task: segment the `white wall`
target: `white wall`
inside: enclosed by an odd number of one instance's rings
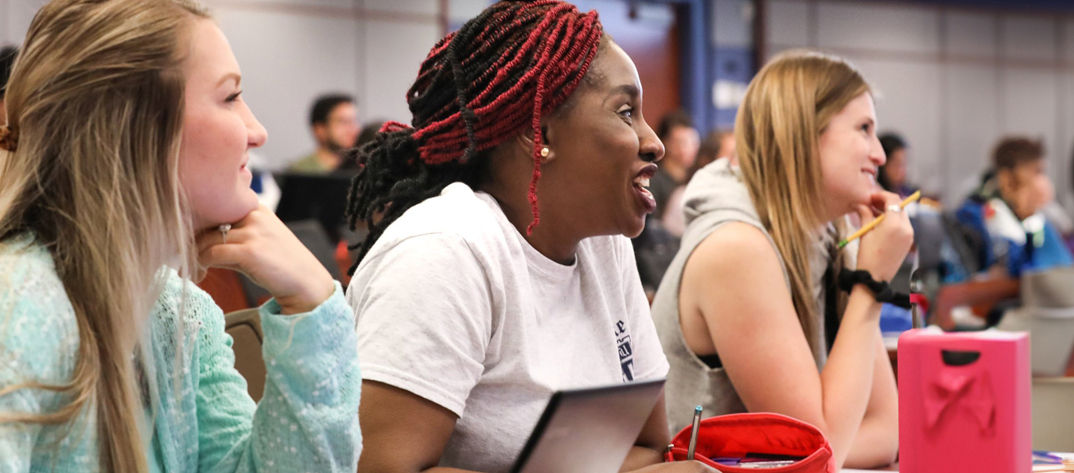
[[[360,120],[386,119],[409,122],[410,116],[405,100],[405,93],[416,77],[421,62],[449,25],[461,23],[480,12],[490,1],[486,0],[201,0],[212,9],[229,41],[242,69],[244,97],[269,132],[269,141],[259,153],[270,167],[277,168],[310,151],[314,145],[307,126],[309,108],[316,96],[328,92],[346,92],[358,97]],[[0,44],[20,44],[35,12],[47,0],[0,0]]]
[[[47,2],[47,0],[0,0],[0,45],[19,44],[22,40],[35,13],[39,7]]]
[[[1074,210],[1070,164],[1074,139],[1074,16],[957,8],[894,2],[854,2],[846,0],[766,0],[765,51],[768,57],[788,48],[805,47],[820,49],[846,57],[861,70],[877,92],[877,111],[881,131],[898,131],[911,143],[912,178],[927,191],[942,195],[946,204],[956,206],[975,183],[988,161],[992,147],[1004,134],[1024,134],[1045,140],[1051,174],[1063,203]]]

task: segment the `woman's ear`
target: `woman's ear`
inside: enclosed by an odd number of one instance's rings
[[[555,160],[556,156],[551,128],[542,122],[541,128],[542,140],[541,147],[538,151],[541,156],[541,163],[544,164]],[[534,149],[534,143],[535,139],[533,130],[527,128],[517,135],[516,139],[517,143],[528,158],[532,160]]]

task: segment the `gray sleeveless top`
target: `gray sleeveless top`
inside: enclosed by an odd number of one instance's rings
[[[686,345],[679,320],[679,291],[682,274],[687,261],[696,247],[717,228],[729,222],[741,222],[758,228],[776,251],[784,274],[784,283],[789,291],[790,285],[786,266],[771,237],[760,221],[747,189],[740,179],[737,168],[730,165],[729,159],[720,159],[702,169],[692,178],[684,193],[684,207],[686,226],[679,251],[666,272],[652,305],[652,313],[662,346],[670,364],[665,391],[668,418],[672,434],[691,424],[694,406],[702,405],[705,417],[747,411],[723,368],[711,368],[702,361]],[[811,257],[813,291],[817,305],[817,338],[808,342],[819,347],[817,365],[820,370],[826,362],[824,316],[823,275],[827,267],[829,246],[834,237],[827,231],[823,235]]]

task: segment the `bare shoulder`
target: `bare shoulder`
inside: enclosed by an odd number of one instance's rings
[[[706,284],[713,283],[732,283],[743,278],[764,280],[773,278],[782,285],[783,277],[776,251],[762,230],[752,225],[741,222],[730,222],[716,229],[700,243],[688,259],[684,272],[684,286],[691,280]]]
[[[711,329],[718,326],[735,330],[750,330],[770,324],[793,320],[796,315],[780,261],[775,249],[762,230],[745,223],[733,222],[719,227],[702,242],[688,260],[684,269],[680,295],[681,310],[695,314]]]

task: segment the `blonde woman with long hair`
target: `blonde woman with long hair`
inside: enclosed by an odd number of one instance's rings
[[[870,88],[858,71],[839,58],[815,53],[790,52],[773,59],[752,79],[735,123],[737,165],[723,158],[698,171],[685,192],[687,226],[681,247],[654,300],[653,313],[670,368],[666,393],[672,428],[687,425],[693,405],[701,403],[711,415],[760,410],[788,415],[816,425],[830,440],[838,466],[870,467],[892,462],[897,454],[897,395],[893,373],[883,345],[878,323],[881,304],[865,285],[855,284],[849,294],[839,294],[834,275],[843,268],[866,270],[875,281],[891,281],[911,246],[913,233],[907,216],[898,209],[898,197],[876,186],[876,172],[886,160],[875,132],[877,122]],[[835,245],[846,233],[846,217],[853,213],[866,223],[880,214],[886,211],[887,219],[857,243],[840,252]]]
[[[247,150],[263,145],[267,135],[240,96],[240,70],[223,34],[202,8],[188,0],[53,0],[35,15],[6,93],[8,125],[0,128],[0,471],[114,472],[355,471],[361,442],[357,419],[360,385],[352,318],[338,284],[276,217],[259,205],[250,187]],[[268,374],[263,401],[255,406],[237,370],[219,306],[190,282],[207,265],[242,270],[276,297],[260,309]]]

